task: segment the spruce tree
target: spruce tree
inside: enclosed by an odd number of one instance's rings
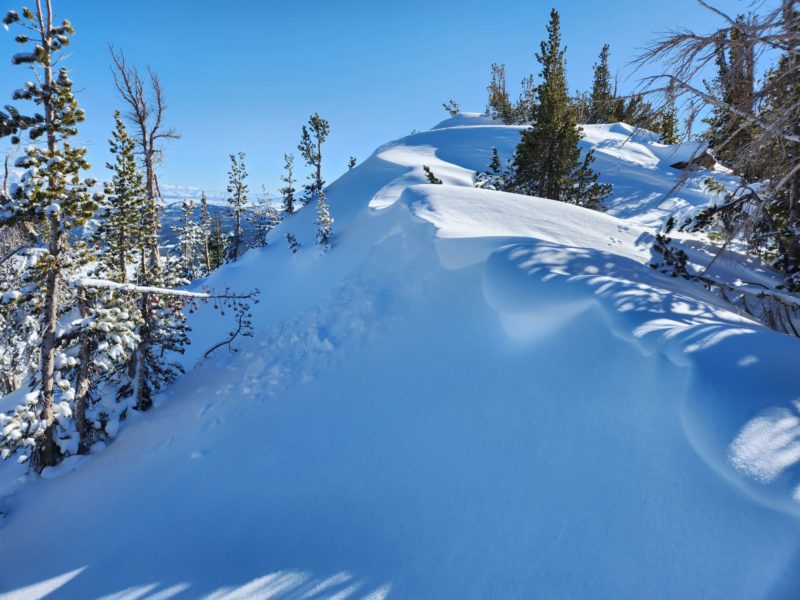
[[[233,229],[229,251],[229,260],[234,263],[241,254],[244,241],[243,216],[247,208],[248,196],[248,187],[246,183],[247,173],[244,161],[245,156],[244,152],[238,152],[238,159],[236,154],[230,154],[231,165],[229,172],[229,182],[227,187],[229,211],[233,220]]]
[[[612,121],[614,110],[614,101],[611,83],[611,77],[608,63],[609,51],[609,45],[605,43],[599,56],[599,62],[594,65],[594,76],[592,90],[589,102],[588,119],[588,123],[607,123]]]
[[[318,196],[324,186],[321,170],[322,166],[322,145],[325,141],[329,132],[329,125],[327,121],[316,113],[309,118],[308,127],[302,126],[301,142],[297,147],[306,163],[312,170],[308,177],[309,181],[304,187],[304,202],[308,203]]]
[[[284,173],[280,179],[286,184],[278,191],[282,194],[283,207],[284,211],[289,214],[293,214],[295,210],[294,204],[295,200],[294,195],[296,191],[294,187],[296,181],[293,177],[294,156],[290,154],[284,154]]]
[[[537,89],[532,126],[522,132],[522,138],[516,150],[514,160],[516,170],[512,188],[520,193],[558,200],[589,207],[597,207],[610,190],[609,186],[596,183],[597,176],[590,170],[594,155],[590,150],[581,162],[579,144],[581,134],[568,93],[565,68],[564,50],[561,46],[560,22],[558,12],[552,9],[550,22],[547,27],[548,39],[541,43],[540,51],[536,57],[541,66],[541,82]]]

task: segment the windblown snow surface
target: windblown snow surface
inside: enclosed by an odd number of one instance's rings
[[[30,479],[11,463],[1,468],[0,588],[8,598],[335,598],[795,598],[800,596],[800,438],[799,343],[724,309],[714,296],[648,268],[654,229],[669,214],[686,214],[710,201],[700,172],[674,193],[680,173],[668,166],[695,149],[663,146],[622,124],[585,127],[584,147],[595,148],[601,178],[615,185],[605,214],[556,202],[473,188],[473,174],[487,166],[493,145],[508,159],[520,132],[476,115],[461,115],[432,129],[388,144],[328,187],[336,234],[334,247],[324,255],[313,244],[313,207],[306,207],[273,231],[271,244],[216,272],[206,283],[216,289],[263,290],[253,316],[255,335],[202,360],[203,352],[228,332],[231,322],[205,306],[191,316],[194,343],[184,358],[188,371],[148,414],[131,416],[109,447]],[[755,282],[769,282],[769,270],[729,256],[712,269]],[[698,262],[708,259],[701,240],[685,240]],[[282,238],[290,231],[303,246],[292,256]],[[428,165],[445,185],[426,185],[422,165]]]

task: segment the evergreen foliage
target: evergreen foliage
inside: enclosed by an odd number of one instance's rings
[[[435,184],[443,184],[442,180],[438,179],[427,165],[423,165],[423,170],[426,176],[428,183]]]
[[[295,236],[291,233],[287,233],[285,237],[290,251],[294,254],[298,252],[300,245]]]
[[[203,274],[206,275],[212,271],[210,244],[212,222],[208,208],[207,198],[204,191],[202,192],[200,202],[200,216],[201,254],[203,269]]]
[[[221,217],[219,215],[212,217],[208,241],[209,266],[211,271],[215,270],[225,263],[228,255],[228,239],[224,232]]]
[[[707,91],[726,105],[733,106],[740,115],[717,105],[712,107],[710,116],[705,120],[708,128],[704,136],[714,150],[716,157],[720,162],[731,165],[740,162],[742,153],[748,153],[748,147],[752,138],[753,128],[742,115],[753,115],[755,111],[755,52],[752,43],[748,42],[746,33],[753,23],[743,15],[739,15],[736,19],[734,26],[717,34],[715,41],[714,51],[717,73],[714,80],[706,83]],[[751,179],[757,175],[755,161],[756,156],[747,162],[742,174]]]
[[[78,297],[68,281],[86,264],[88,257],[86,243],[71,240],[70,233],[85,224],[97,209],[100,197],[91,190],[97,182],[80,174],[90,168],[85,156],[87,149],[70,144],[85,116],[73,95],[73,85],[64,66],[54,73],[61,52],[75,32],[67,19],[57,26],[49,5],[37,4],[36,10],[9,11],[3,21],[4,26],[17,25],[26,31],[15,39],[25,50],[15,55],[12,63],[35,69],[36,77],[14,93],[14,99],[32,102],[37,108],[33,116],[25,116],[15,108],[6,108],[0,128],[0,134],[11,137],[12,144],[18,142],[24,133],[32,142],[43,139],[42,146],[30,145],[15,165],[25,170],[19,183],[13,186],[0,211],[0,223],[5,227],[26,223],[41,233],[19,253],[28,257],[16,280],[24,285],[19,289],[6,290],[2,298],[3,306],[14,304],[38,322],[38,371],[32,379],[31,391],[24,404],[11,414],[0,416],[0,451],[5,459],[16,454],[20,462],[31,460],[37,470],[56,464],[60,455],[76,447],[71,404],[75,396],[75,358],[70,355],[75,339],[58,330],[61,317],[75,311]],[[4,308],[4,320],[14,316]]]
[[[317,225],[316,238],[318,244],[324,247],[329,247],[332,239],[332,230],[334,219],[331,217],[329,208],[324,190],[320,190],[317,202],[317,212],[315,224]]]
[[[265,247],[268,242],[267,238],[270,231],[280,222],[281,218],[279,212],[273,207],[265,189],[262,187],[262,193],[257,199],[248,217],[248,221],[251,227],[252,235],[252,246],[256,248]]]
[[[141,270],[147,257],[147,250],[141,243],[147,236],[142,216],[148,212],[149,205],[147,198],[142,176],[137,167],[135,153],[136,146],[134,141],[128,134],[120,113],[115,111],[115,129],[109,142],[111,152],[115,157],[115,162],[106,166],[113,172],[112,179],[105,185],[106,199],[102,207],[102,214],[92,240],[97,244],[98,271],[99,275],[120,283],[127,283],[130,271],[134,269]]]
[[[181,277],[189,281],[199,278],[203,275],[204,269],[200,254],[203,248],[205,234],[201,223],[195,219],[196,206],[192,200],[184,200],[181,205],[181,215],[178,225],[172,227],[172,231],[177,234],[178,243],[176,248],[177,252],[175,256],[177,269]]]
[[[515,118],[514,109],[507,90],[506,85],[505,65],[494,63],[491,67],[491,81],[487,88],[488,92],[488,98],[487,113],[495,119],[501,120],[505,124],[512,124]]]
[[[457,102],[451,99],[444,103],[443,102],[443,107],[448,113],[451,117],[457,116],[460,112],[460,106]]]
[[[594,76],[591,94],[589,99],[588,118],[588,123],[608,123],[613,121],[614,109],[614,96],[611,83],[611,76],[608,63],[609,53],[609,45],[605,44],[602,49],[599,56],[599,62],[594,65]]]
[[[329,125],[327,121],[316,113],[309,118],[308,127],[302,126],[301,143],[297,146],[307,166],[313,169],[308,177],[309,181],[304,187],[304,203],[308,203],[317,198],[325,183],[322,177],[322,146],[329,134]]]
[[[661,143],[670,145],[679,143],[677,127],[678,127],[678,118],[674,88],[669,85],[666,95],[666,99],[664,105],[660,111],[659,126],[658,131]]]
[[[235,262],[242,253],[244,241],[243,216],[247,208],[249,187],[246,183],[247,173],[244,161],[246,155],[242,152],[238,152],[238,157],[235,153],[230,155],[231,166],[228,173],[229,181],[227,186],[229,211],[233,219],[233,230],[230,243],[228,261]]]
[[[597,209],[610,191],[610,186],[597,184],[597,174],[592,171],[593,152],[589,151],[581,161],[579,143],[581,133],[568,93],[565,68],[564,50],[561,46],[560,22],[558,12],[553,10],[547,27],[548,39],[541,43],[540,51],[536,57],[541,66],[541,82],[537,88],[532,125],[524,131],[514,156],[515,170],[511,189],[519,193],[558,200]]]
[[[476,188],[504,191],[509,187],[509,174],[507,170],[503,169],[499,155],[496,147],[492,147],[492,158],[488,167],[485,171],[476,174],[474,184]]]
[[[285,185],[279,191],[282,196],[283,210],[289,214],[293,214],[295,210],[294,204],[295,200],[294,195],[296,191],[294,187],[296,181],[293,177],[294,160],[294,156],[290,154],[284,154],[284,172],[281,178]]]

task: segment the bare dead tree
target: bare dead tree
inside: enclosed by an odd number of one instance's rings
[[[736,18],[702,0],[698,3],[721,19],[721,27],[706,34],[684,29],[670,32],[650,45],[634,63],[637,67],[657,65],[660,71],[643,79],[644,93],[664,94],[670,85],[692,110],[692,119],[702,112],[712,110],[728,119],[730,124],[716,144],[715,151],[728,150],[729,165],[743,180],[743,185],[728,193],[717,214],[728,217],[740,208],[727,235],[745,240],[751,248],[761,252],[768,246],[771,252],[779,255],[776,264],[787,276],[787,287],[797,288],[800,276],[800,14],[797,0],[778,0],[775,5],[747,18]],[[703,77],[711,67],[717,67],[721,70],[737,68],[745,72],[759,62],[772,65],[765,76],[739,95],[742,101],[714,93]],[[763,182],[758,192],[753,185],[758,180]]]
[[[146,67],[146,74],[143,76],[135,65],[129,64],[122,50],[109,45],[109,49],[112,59],[112,69],[115,85],[121,97],[128,107],[126,116],[135,131],[135,136],[144,167],[146,192],[151,205],[151,232],[153,241],[158,239],[159,221],[158,215],[160,196],[156,167],[163,157],[161,143],[165,140],[179,139],[179,134],[173,129],[164,127],[164,113],[167,107],[163,88],[158,74],[150,67]],[[159,261],[159,251],[157,241],[151,249],[150,265],[157,265]]]

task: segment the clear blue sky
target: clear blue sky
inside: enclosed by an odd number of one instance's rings
[[[76,29],[67,64],[88,117],[79,137],[87,145],[96,176],[105,177],[106,150],[114,109],[120,106],[109,69],[108,42],[124,49],[131,62],[153,66],[161,76],[169,104],[166,121],[184,136],[167,144],[160,181],[224,191],[229,152],[246,151],[252,191],[265,184],[272,193],[276,190],[284,152],[295,152],[301,126],[314,111],[329,119],[332,129],[324,153],[325,176],[330,182],[344,170],[350,154],[364,160],[378,145],[416,130],[429,128],[447,116],[440,104],[452,97],[466,110],[483,111],[491,62],[506,62],[509,86],[514,97],[523,76],[537,70],[533,54],[544,35],[550,8],[555,6],[562,16],[562,34],[567,47],[568,73],[571,89],[588,89],[591,79],[591,68],[603,43],[610,43],[612,68],[620,73],[622,92],[636,85],[635,78],[623,79],[631,70],[625,65],[654,34],[677,26],[708,29],[718,22],[694,0],[512,1],[501,3],[472,0],[458,2],[420,1],[260,1],[217,2],[209,0],[53,0],[59,17],[69,17]],[[12,91],[30,78],[24,67],[11,67],[10,54],[17,52],[12,33],[0,31],[0,103],[8,103]],[[749,1],[721,0],[715,5],[735,13],[747,11]],[[15,0],[2,0],[3,11],[22,8]]]

